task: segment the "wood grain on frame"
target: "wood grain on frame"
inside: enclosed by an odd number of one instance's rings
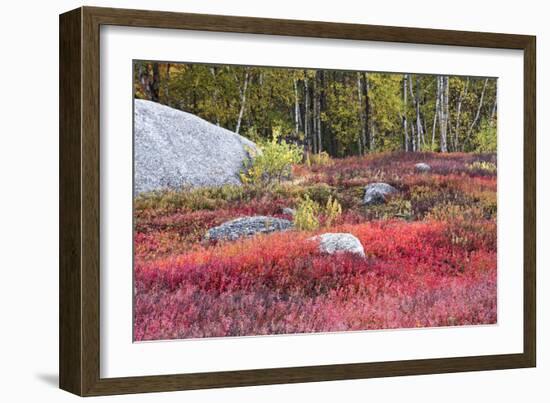
[[[535,123],[536,101],[536,46],[534,36],[350,24],[148,11],[84,7],[60,15],[60,296],[60,388],[82,396],[286,383],[321,381],[528,367],[536,366],[535,256],[536,252],[536,160]],[[99,229],[99,137],[99,29],[101,25],[113,25],[327,38],[510,49],[522,49],[524,53],[524,353],[517,354],[333,365],[120,378],[100,378],[99,257],[100,234]]]

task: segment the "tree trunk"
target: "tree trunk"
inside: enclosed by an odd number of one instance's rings
[[[371,119],[371,107],[369,97],[369,93],[370,89],[368,73],[363,71],[364,92],[363,94],[365,110],[365,126],[364,149],[369,152],[373,146],[373,137],[372,132],[370,127]]]
[[[143,65],[140,64],[138,72],[139,72],[139,77],[140,85],[147,99],[155,102],[159,102],[160,78],[159,67],[159,63],[152,63],[152,77],[151,74],[151,66],[148,62]]]
[[[293,81],[294,88],[295,104],[294,110],[295,128],[295,137],[298,138],[299,136],[300,111],[299,106],[298,88],[297,81],[295,78]]]
[[[160,100],[160,77],[159,64],[157,63],[153,63],[153,78],[151,82],[150,81],[151,89],[151,100],[155,102],[159,102]]]
[[[449,81],[448,76],[440,76],[440,114],[439,118],[440,134],[440,151],[445,153],[448,152],[447,143],[447,131],[448,125],[449,107],[448,103],[449,97]]]
[[[149,65],[148,63],[142,64],[144,63],[139,63],[138,72],[138,77],[140,85],[140,87],[142,91],[145,95],[148,100],[150,100],[149,87]]]
[[[411,149],[413,152],[417,151],[418,147],[417,146],[417,142],[415,130],[415,127],[411,118],[410,126],[411,124]],[[411,98],[411,102],[416,102],[417,101],[415,96],[413,92],[413,83],[412,85],[413,78],[411,74],[408,81],[409,85],[409,90]],[[415,108],[416,110],[416,105],[413,105]]]
[[[469,128],[467,137],[468,141],[470,141],[472,132],[479,119],[481,110],[483,105],[484,97],[488,81],[487,77],[484,82],[484,83],[480,97],[480,99],[476,114],[474,119],[471,124]]]
[[[404,141],[404,149],[406,152],[409,151],[409,137],[408,133],[407,114],[407,83],[408,77],[406,73],[403,77],[403,108],[402,121]]]
[[[241,98],[240,102],[241,104],[239,113],[235,133],[239,134],[241,124],[243,115],[244,113],[246,102],[246,94],[248,85],[249,77],[249,70],[248,67],[245,71],[245,75],[242,88],[241,89]]]
[[[358,151],[359,155],[364,155],[364,150],[366,135],[366,120],[364,115],[363,100],[363,94],[364,90],[360,72],[357,72],[357,81],[358,101],[360,124],[361,128],[360,135],[358,139]]]
[[[454,150],[458,152],[459,146],[459,137],[460,121],[460,117],[463,99],[467,95],[468,91],[469,83],[469,78],[467,78],[466,84],[464,89],[461,93],[458,99],[457,104],[457,114],[455,127],[454,140]]]
[[[496,82],[495,85],[495,98],[491,113],[490,122],[491,126],[494,126],[496,118],[497,110],[498,91],[498,87]]]
[[[307,139],[311,152],[316,153],[316,148],[315,139],[311,132],[310,128],[310,91],[307,74],[304,79],[305,104],[304,121],[304,126],[305,138]]]
[[[414,151],[412,152],[417,151],[415,141],[416,135],[415,130],[415,126],[411,120],[410,124],[411,130],[411,150]]]
[[[316,152],[321,153],[323,149],[322,142],[321,116],[321,82],[322,78],[321,76],[322,72],[318,70],[316,72],[314,94],[314,125],[315,129],[314,131],[317,138],[317,144],[318,148]]]
[[[215,106],[216,122],[216,126],[220,126],[219,116],[218,111],[217,102],[218,104],[218,86],[216,82],[217,72],[216,68],[211,66],[210,70],[212,77],[214,81],[213,100]]]
[[[419,79],[417,74],[416,79],[416,92],[415,96],[416,112],[416,118],[417,140],[417,150],[420,151],[421,149],[421,145],[423,141],[424,137],[423,128],[420,113],[420,92]]]
[[[167,63],[166,68],[166,77],[164,89],[164,96],[166,101],[170,100],[169,99],[169,85],[168,85],[170,82],[170,74],[171,64],[169,63]]]
[[[440,94],[441,90],[440,79],[438,75],[436,78],[437,91],[436,89],[436,99],[434,115],[432,130],[431,147],[431,151],[433,151],[434,150],[436,131],[437,120],[440,113],[439,111],[441,95]]]
[[[317,153],[321,152],[321,146],[319,143],[319,137],[317,137],[317,76],[313,81],[313,91],[312,89],[313,95],[312,99],[313,103],[313,111],[312,115],[313,121],[313,139],[315,146],[315,151],[313,152]]]

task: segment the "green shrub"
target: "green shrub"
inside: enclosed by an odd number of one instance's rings
[[[306,195],[304,199],[300,203],[297,208],[296,213],[294,217],[294,224],[297,229],[302,230],[309,231],[317,229],[319,225],[318,215],[320,208],[319,204],[312,200]]]
[[[391,197],[386,203],[382,204],[369,206],[367,210],[367,214],[368,218],[373,219],[380,219],[384,220],[396,218],[402,218],[400,219],[410,220],[413,214],[412,209],[411,202],[407,200],[400,197]]]
[[[317,183],[312,185],[305,188],[304,191],[307,196],[316,202],[320,205],[326,205],[330,197],[333,195],[334,189],[330,186],[325,183]]]
[[[495,123],[488,122],[487,120],[483,120],[480,126],[480,129],[476,136],[474,140],[475,144],[475,152],[496,152],[497,148],[497,128]]]
[[[302,151],[298,146],[287,143],[283,140],[279,141],[278,136],[274,136],[272,140],[259,146],[260,153],[253,149],[248,149],[251,158],[244,168],[240,175],[243,183],[255,185],[270,185],[281,181],[290,177],[292,164],[299,163],[302,159]]]

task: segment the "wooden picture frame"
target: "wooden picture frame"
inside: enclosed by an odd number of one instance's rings
[[[82,7],[60,15],[60,284],[60,388],[81,396],[102,395],[320,381],[532,367],[536,365],[536,289],[535,285],[536,249],[536,151],[535,127],[536,95],[536,42],[534,36],[319,22],[101,8]],[[524,50],[524,259],[523,354],[511,354],[299,367],[116,378],[100,378],[100,371],[99,258],[100,232],[99,111],[100,29],[102,25],[160,28],[360,40]]]

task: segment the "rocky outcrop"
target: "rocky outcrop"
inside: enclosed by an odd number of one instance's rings
[[[206,235],[206,239],[211,240],[234,240],[243,237],[250,236],[261,233],[269,233],[277,231],[284,231],[293,227],[292,222],[288,220],[269,216],[251,216],[249,217],[243,217],[226,222],[217,227],[209,229]]]
[[[165,189],[178,189],[185,186],[193,187],[218,186],[229,184],[241,185],[240,174],[244,163],[249,157],[248,149],[257,150],[256,144],[235,133],[210,123],[197,116],[150,101],[135,99],[134,104],[134,194]]]

